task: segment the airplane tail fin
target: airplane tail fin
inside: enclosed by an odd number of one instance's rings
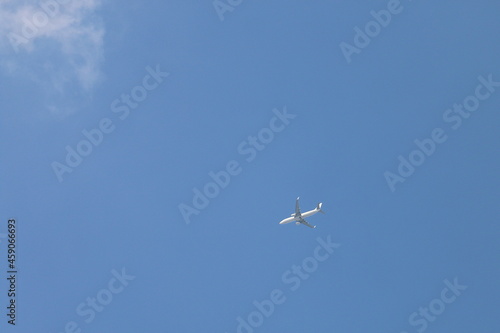
[[[326,214],[324,213],[326,212],[322,211],[321,207],[322,209],[322,203],[319,203],[317,206],[316,210],[324,214]]]

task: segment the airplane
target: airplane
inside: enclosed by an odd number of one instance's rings
[[[305,220],[302,218],[311,216],[319,212],[326,214],[321,210],[322,204],[323,203],[319,203],[315,209],[302,213],[300,212],[299,203],[299,196],[296,200],[296,202],[295,213],[292,213],[290,217],[284,219],[278,224],[285,224],[296,221],[296,225],[302,224],[307,226],[311,228],[316,228],[316,226],[314,226],[305,221]]]

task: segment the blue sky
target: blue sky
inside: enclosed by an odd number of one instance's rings
[[[449,1],[365,1],[359,2],[221,1],[218,14],[213,1],[115,2],[97,0],[48,2],[7,0],[0,2],[0,60],[1,210],[0,245],[2,332],[247,332],[491,332],[500,327],[498,316],[499,194],[498,168],[500,91],[498,3],[486,0],[467,5]],[[7,323],[6,239],[8,218],[17,219],[17,328]],[[224,188],[218,188],[206,207],[193,205],[194,191],[213,186],[210,172],[219,173],[230,163],[238,167]],[[317,214],[307,220],[318,228],[277,224],[292,213],[298,195],[304,212],[322,201],[326,215]],[[183,204],[197,212],[186,219],[179,208]],[[68,148],[81,156],[67,162]],[[358,51],[346,55],[346,45]],[[94,134],[92,144],[83,132]],[[37,30],[29,34],[29,21]],[[357,26],[366,36],[357,36]]]

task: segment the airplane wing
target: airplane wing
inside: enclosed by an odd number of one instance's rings
[[[299,205],[299,196],[296,200],[295,215],[296,216],[301,216]]]
[[[300,223],[305,225],[311,228],[315,228],[317,227],[310,224],[305,220],[301,218],[300,221]]]

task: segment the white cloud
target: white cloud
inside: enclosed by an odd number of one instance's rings
[[[30,78],[43,86],[52,97],[56,96],[55,100],[63,101],[66,94],[74,95],[77,90],[80,95],[90,96],[93,88],[101,79],[100,65],[103,60],[103,45],[104,29],[101,19],[95,14],[101,4],[101,0],[0,0],[0,51],[2,55],[1,67],[5,72]],[[57,109],[58,105],[51,105],[48,109]]]

